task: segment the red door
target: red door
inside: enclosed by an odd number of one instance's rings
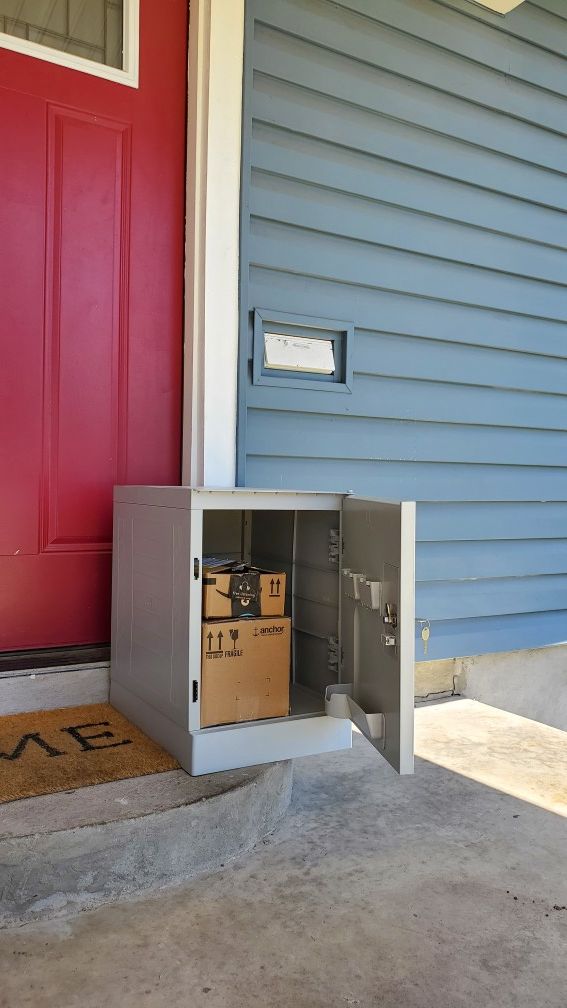
[[[184,216],[187,0],[140,0],[140,86],[136,89],[0,48],[0,555],[0,651],[109,641],[112,489],[114,483],[179,483]]]

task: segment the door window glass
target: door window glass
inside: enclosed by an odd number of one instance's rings
[[[0,0],[0,31],[7,35],[120,70],[125,69],[123,55],[124,0]]]

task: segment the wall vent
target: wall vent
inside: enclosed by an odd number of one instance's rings
[[[525,0],[472,0],[476,5],[500,14],[505,15],[521,5]]]

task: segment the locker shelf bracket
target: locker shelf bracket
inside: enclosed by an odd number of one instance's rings
[[[325,694],[325,711],[328,716],[351,720],[368,739],[375,741],[384,738],[385,730],[385,719],[383,713],[366,713],[355,701],[352,696],[353,684],[335,684],[327,687]]]

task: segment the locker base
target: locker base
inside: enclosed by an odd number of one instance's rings
[[[111,685],[110,702],[175,757],[186,771],[194,776],[350,748],[352,744],[352,726],[349,720],[322,715],[285,718],[212,728],[190,732],[175,723],[118,683],[114,681]]]

